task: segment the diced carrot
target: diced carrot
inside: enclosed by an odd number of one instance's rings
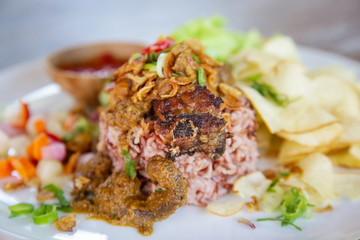
[[[50,144],[50,142],[48,138],[46,133],[40,133],[27,148],[26,150],[29,157],[37,160],[37,161],[41,160],[41,148]]]
[[[23,180],[24,179],[30,179],[36,175],[35,166],[31,163],[29,159],[24,156],[18,157],[17,157],[12,156],[8,157],[8,160],[11,164],[14,169],[15,170],[19,173]]]
[[[32,143],[26,148],[26,152],[29,158],[33,158],[33,148],[34,144]]]
[[[9,161],[8,160],[8,159],[4,160],[1,160],[0,163],[0,178],[6,177],[11,175],[11,171],[12,173],[13,168]]]
[[[50,144],[49,140],[48,139],[46,134],[45,133],[41,133],[34,141],[33,157],[37,160],[41,160],[41,148]]]
[[[39,134],[46,131],[46,125],[43,119],[37,119],[34,123],[34,127],[37,134]]]
[[[65,174],[70,174],[75,171],[75,167],[78,159],[80,155],[80,152],[75,152],[77,153],[72,154],[65,166],[64,169]]]
[[[27,122],[30,116],[30,113],[29,108],[27,104],[20,100],[20,110],[18,122],[14,123],[13,126],[19,128],[25,129],[26,127]]]

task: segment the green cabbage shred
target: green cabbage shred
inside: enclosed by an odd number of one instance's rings
[[[206,48],[206,53],[219,61],[225,61],[234,54],[242,50],[250,48],[260,48],[262,44],[262,38],[260,34],[257,30],[251,30],[246,33],[241,33],[227,29],[226,26],[226,19],[220,16],[214,16],[209,18],[201,18],[190,21],[176,29],[172,34],[176,41],[182,41],[191,38],[195,38],[201,41]]]

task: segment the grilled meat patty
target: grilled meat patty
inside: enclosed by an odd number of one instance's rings
[[[197,152],[204,152],[210,159],[214,160],[220,157],[225,152],[225,130],[226,122],[221,114],[220,105],[224,101],[220,98],[215,96],[204,86],[196,86],[194,90],[185,92],[163,100],[153,100],[152,104],[156,115],[158,118],[154,126],[156,133],[164,138],[164,143],[168,145],[170,149],[167,154],[167,158],[172,159],[182,154],[187,154],[191,155]]]

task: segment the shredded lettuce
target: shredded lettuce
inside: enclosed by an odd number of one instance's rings
[[[258,31],[252,30],[246,33],[240,33],[225,28],[226,24],[226,19],[219,16],[214,16],[212,17],[192,20],[185,24],[179,27],[173,32],[172,37],[174,37],[176,41],[182,41],[191,38],[195,38],[201,41],[205,45],[207,54],[219,61],[225,61],[232,55],[242,50],[250,48],[257,48],[261,47],[262,39]]]

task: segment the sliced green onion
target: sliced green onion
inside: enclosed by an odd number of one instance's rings
[[[291,225],[297,229],[297,230],[302,231],[302,229],[298,226],[292,222],[288,220],[277,217],[278,218],[261,218],[256,220],[259,221],[280,221],[282,222],[282,226],[289,225]],[[280,217],[282,217],[281,215]]]
[[[274,188],[277,183],[279,182],[281,176],[282,177],[289,176],[290,174],[290,172],[284,172],[277,174],[275,179],[273,181],[269,186],[267,189],[267,192],[275,192]]]
[[[106,93],[105,91],[106,87],[113,81],[111,79],[107,79],[103,86],[103,87],[99,95],[98,94],[98,99],[101,105],[102,106],[106,107],[107,106],[111,103],[109,102],[110,94]]]
[[[152,63],[148,63],[144,65],[143,69],[146,70],[150,71],[151,72],[157,72],[157,65]]]
[[[20,203],[8,207],[11,213],[10,218],[15,217],[20,215],[24,215],[32,213],[34,209],[33,205],[26,203]]]
[[[178,44],[175,44],[171,46],[157,53],[165,53],[170,51]]]
[[[76,129],[80,129],[84,132],[90,131],[91,127],[89,120],[84,117],[79,117],[81,118],[78,118],[74,125]]]
[[[125,170],[126,174],[132,178],[132,179],[136,179],[135,178],[137,174],[135,168],[137,164],[137,162],[135,161],[131,161],[131,156],[129,152],[125,150],[124,149],[121,153],[125,160]]]
[[[108,94],[103,91],[101,91],[98,98],[101,105],[102,106],[106,107],[107,106],[111,103],[109,101],[110,95],[111,94]]]
[[[159,54],[155,52],[150,52],[147,56],[147,62],[152,64],[156,63],[157,59]]]
[[[172,76],[175,77],[180,77],[180,75],[173,73],[172,72]]]
[[[172,45],[174,46],[170,46],[170,47],[158,52],[150,52],[147,56],[147,63],[156,64],[157,61],[159,56],[163,53],[166,53],[172,50],[177,44]]]
[[[191,53],[192,58],[199,64],[201,63],[200,59],[198,57],[195,53]]]
[[[70,205],[70,204],[66,199],[64,196],[63,190],[62,189],[58,187],[53,184],[48,184],[42,189],[47,190],[53,193],[54,193],[55,197],[58,199],[59,203],[58,210],[66,212],[70,212],[73,211],[73,210]]]
[[[155,189],[155,192],[163,192],[165,190],[161,189]]]
[[[249,82],[257,81],[262,75],[261,73],[257,73],[257,74],[252,75],[245,78],[244,81]]]
[[[310,204],[307,204],[304,211],[303,212],[303,217],[306,219],[310,219],[312,217],[313,213],[313,209],[314,205]]]
[[[141,53],[135,53],[131,55],[130,60],[133,60],[139,58],[143,56]]]
[[[33,213],[33,219],[34,223],[39,225],[44,224],[46,224],[54,222],[58,217],[57,213],[57,209],[56,205],[41,205],[40,207],[36,209]]]
[[[285,107],[291,102],[287,95],[283,94],[277,93],[273,87],[267,84],[263,83],[259,83],[254,81],[251,86],[253,88],[259,92],[260,94],[266,98],[268,98],[281,107]]]
[[[299,189],[293,186],[290,191],[285,194],[283,201],[280,207],[281,215],[275,218],[265,218],[257,219],[257,221],[281,221],[281,226],[285,226],[290,225],[301,231],[302,229],[293,223],[296,219],[302,216],[306,218],[310,218],[312,214],[312,210],[308,208],[314,205],[308,203],[308,201],[303,193],[300,193]],[[284,172],[282,175],[286,175]]]
[[[283,203],[281,205],[280,209],[284,217],[288,219],[298,218],[304,211],[306,207],[307,201],[304,195],[299,193],[298,189],[293,187],[284,197]]]
[[[74,138],[76,136],[80,134],[85,132],[89,132],[91,130],[91,126],[90,122],[86,118],[82,116],[83,117],[78,118],[74,125],[75,130],[74,131],[67,134],[63,137],[63,141],[67,142]]]
[[[296,99],[291,101],[286,94],[277,93],[273,87],[268,84],[264,83],[260,83],[258,80],[262,77],[261,73],[258,73],[253,75],[249,76],[244,79],[245,82],[252,82],[252,83],[251,87],[257,91],[264,97],[269,99],[279,106],[281,107],[285,107],[292,102],[298,100]]]
[[[74,138],[76,136],[82,133],[82,130],[80,129],[75,129],[74,131],[69,133],[65,135],[62,139],[64,142],[67,142]]]
[[[206,78],[205,80],[204,73],[205,73],[203,68],[199,68],[197,72],[198,82],[200,86],[204,85],[206,82]]]

